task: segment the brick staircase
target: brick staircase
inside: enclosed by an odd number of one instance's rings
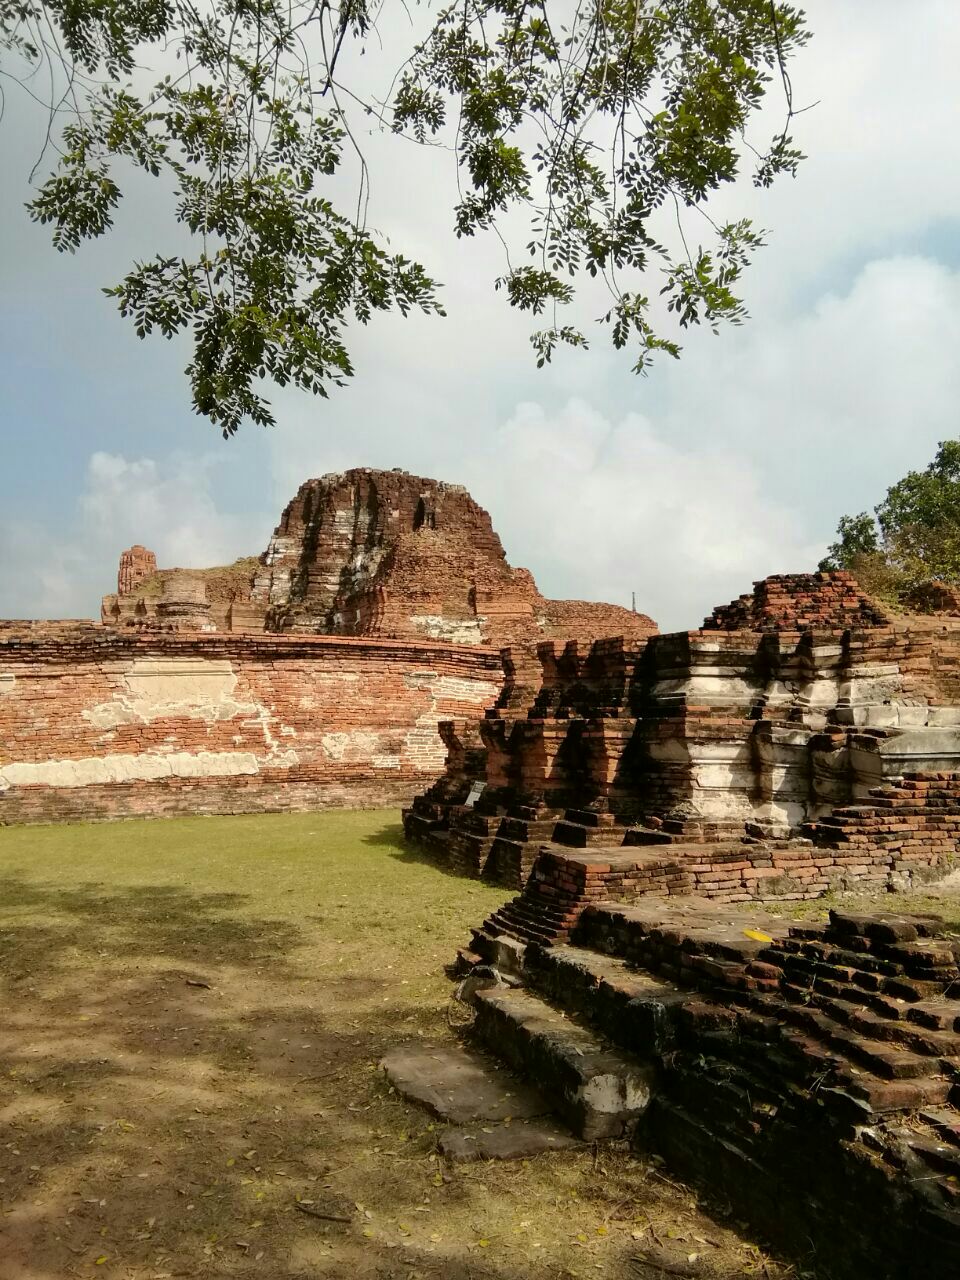
[[[678,1173],[726,1195],[735,1210],[787,1250],[808,1255],[811,1241],[824,1256],[824,1274],[854,1280],[866,1275],[953,1280],[960,1271],[960,941],[934,916],[861,916],[834,910],[825,924],[779,920],[753,908],[649,896],[630,904],[596,901],[583,909],[561,943],[537,935],[546,931],[527,914],[527,943],[514,942],[514,987],[478,992],[473,1033],[483,1046],[538,1084],[577,1135],[588,1138],[629,1136],[660,1151]],[[472,956],[491,963],[503,941],[484,930],[475,932]]]

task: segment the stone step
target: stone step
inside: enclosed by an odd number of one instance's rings
[[[689,996],[689,992],[630,966],[620,959],[575,946],[560,944],[547,947],[531,943],[524,954],[523,979],[556,1007],[585,1019],[611,1042],[643,1058],[666,1051],[674,1036],[676,1011]]]
[[[920,1025],[936,1030],[960,1032],[960,999],[942,998],[928,1002],[922,1001],[910,1005],[906,1012],[907,1019]]]
[[[562,820],[555,824],[551,843],[566,847],[581,848],[614,847],[621,846],[623,842],[624,829],[619,827],[586,825]]]
[[[612,827],[615,823],[614,815],[608,812],[602,812],[590,810],[568,809],[564,814],[564,821],[583,826],[599,828],[604,827]]]
[[[418,841],[425,841],[429,835],[440,827],[441,823],[438,819],[425,816],[412,810],[404,810],[403,815],[403,821],[405,834],[408,839]]]
[[[463,1162],[481,1159],[520,1159],[552,1150],[563,1150],[580,1145],[576,1138],[552,1119],[550,1102],[537,1091],[511,1077],[501,1066],[461,1047],[419,1044],[392,1049],[380,1064],[394,1090],[409,1101],[419,1105],[451,1126],[438,1134],[438,1147],[450,1161]]]
[[[498,838],[503,838],[519,841],[535,841],[548,839],[552,833],[557,820],[554,816],[528,820],[508,816],[502,819],[497,834]]]
[[[768,916],[762,909],[713,909],[701,899],[651,896],[627,904],[607,902],[589,905],[580,917],[572,940],[576,945],[606,954],[613,954],[646,966],[656,957],[673,958],[683,944],[688,955],[698,954],[744,963],[756,958],[775,940],[786,935],[789,922]]]
[[[668,845],[678,842],[682,837],[675,836],[658,828],[639,826],[634,826],[626,829],[624,836],[624,846]]]
[[[905,1020],[894,1020],[886,1010],[878,1010],[876,1006],[866,1009],[814,992],[810,998],[810,1003],[838,1024],[876,1040],[885,1041],[895,1046],[903,1046],[922,1056],[947,1059],[960,1056],[960,1033],[931,1030]]]
[[[526,942],[535,940],[550,943],[567,925],[566,905],[559,903],[553,907],[548,907],[542,903],[530,901],[521,896],[510,901],[496,911],[484,924],[484,930],[493,936],[507,934]]]
[[[932,1170],[954,1184],[954,1195],[960,1200],[960,1150],[951,1142],[943,1140],[939,1132],[915,1120],[910,1128],[890,1129],[891,1136],[900,1141]]]
[[[468,956],[476,956],[480,961],[490,965],[506,976],[519,978],[522,972],[525,952],[528,944],[505,934],[497,934],[485,928],[471,930],[471,949],[464,954]],[[468,965],[460,969],[457,976],[464,976],[477,961],[471,961]]]
[[[927,1108],[920,1113],[920,1118],[935,1132],[936,1136],[955,1147],[960,1148],[960,1111],[953,1108]]]
[[[790,1024],[857,1067],[864,1067],[883,1080],[911,1081],[940,1074],[940,1061],[927,1055],[915,1053],[900,1045],[862,1033],[837,1021],[829,1014],[807,1002],[808,992],[784,986],[782,996],[762,996],[762,1007],[752,1001],[753,1007],[761,1007],[770,1015]],[[895,1027],[896,1023],[885,1023]]]
[[[480,1043],[523,1077],[534,1081],[546,1094],[562,1119],[578,1137],[588,1140],[629,1137],[651,1098],[652,1071],[605,1047],[593,1032],[575,1023],[529,991],[495,988],[475,994],[476,1019],[472,1032]]]

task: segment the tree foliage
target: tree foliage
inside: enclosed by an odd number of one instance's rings
[[[960,440],[941,441],[934,459],[923,471],[912,471],[890,488],[874,513],[841,518],[836,539],[819,567],[823,569],[850,568],[866,585],[881,584],[883,595],[900,594],[931,580],[960,582]]]
[[[603,281],[610,297],[602,319],[640,372],[658,350],[678,355],[677,330],[698,323],[740,322],[746,313],[736,289],[762,235],[747,219],[713,220],[709,198],[749,166],[759,187],[794,172],[801,157],[789,135],[794,109],[787,63],[807,37],[802,10],[778,0],[464,0],[443,8],[418,10],[391,86],[382,96],[363,92],[357,58],[377,37],[387,0],[18,0],[0,0],[1,69],[34,91],[43,65],[64,72],[63,91],[47,102],[59,163],[28,205],[33,218],[52,227],[55,247],[69,251],[109,231],[125,190],[139,172],[172,188],[176,220],[190,231],[195,252],[137,262],[109,292],[140,335],[193,330],[191,378],[195,407],[230,435],[244,418],[271,423],[263,378],[324,394],[353,372],[344,336],[350,325],[385,310],[441,312],[437,284],[424,266],[388,249],[367,224],[369,176],[358,139],[360,122],[454,151],[460,191],[452,222],[460,238],[491,231],[503,239],[506,267],[495,283],[512,306],[543,319],[531,338],[539,365],[549,361],[558,345],[587,346],[584,330],[558,318],[585,276]],[[772,83],[783,96],[778,129],[759,147],[747,135]],[[332,180],[350,151],[359,157],[359,198],[344,202]],[[655,330],[651,293],[662,295],[669,331]],[[524,245],[513,244],[518,212],[529,222]],[[151,80],[145,66],[158,57],[171,69]]]

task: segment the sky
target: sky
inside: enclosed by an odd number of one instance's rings
[[[161,566],[200,567],[262,552],[283,507],[304,479],[354,466],[394,467],[464,485],[490,511],[511,563],[530,568],[545,596],[631,602],[667,629],[687,628],[767,574],[813,570],[842,515],[872,508],[907,470],[927,465],[939,441],[960,432],[960,166],[956,158],[960,103],[954,63],[960,40],[960,9],[954,0],[812,0],[805,6],[814,38],[792,65],[795,101],[817,104],[795,121],[794,138],[808,156],[797,175],[762,193],[743,185],[723,205],[770,231],[743,288],[752,319],[739,328],[685,334],[683,355],[639,379],[598,329],[587,352],[562,353],[539,371],[527,339],[530,326],[492,288],[504,265],[495,241],[458,242],[452,234],[453,174],[442,154],[375,136],[364,139],[373,170],[372,223],[442,281],[447,318],[385,316],[349,335],[357,376],[327,402],[289,388],[271,393],[277,428],[245,427],[229,441],[191,412],[184,343],[138,339],[99,290],[120,278],[129,262],[170,244],[169,213],[149,188],[128,200],[114,234],[69,256],[59,256],[22,208],[42,135],[41,118],[8,90],[0,136],[0,517],[0,617],[96,617],[101,595],[114,589],[119,552],[136,541],[154,549]]]

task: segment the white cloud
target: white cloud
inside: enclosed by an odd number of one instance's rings
[[[261,521],[218,511],[209,489],[216,460],[214,455],[174,454],[159,462],[151,458],[129,460],[120,455],[98,452],[90,457],[86,488],[78,500],[82,524],[89,537],[101,544],[121,542],[118,551],[136,541],[155,551],[161,566],[192,567],[224,563],[251,552]],[[264,546],[268,530],[262,536]]]
[[[324,406],[326,422],[284,419],[273,440],[271,484],[260,511],[241,514],[219,511],[211,490],[218,454],[131,458],[101,450],[92,455],[73,518],[56,535],[22,525],[6,529],[0,581],[0,613],[57,615],[92,612],[99,594],[111,588],[118,552],[134,541],[152,547],[162,565],[205,566],[261,551],[281,508],[305,476],[356,465],[395,466],[466,484],[491,512],[511,561],[531,568],[546,594],[629,603],[630,594],[665,627],[687,627],[767,573],[812,569],[840,514],[872,506],[895,478],[929,460],[938,441],[955,433],[960,387],[960,274],[925,259],[903,258],[868,263],[846,292],[829,292],[806,311],[706,343],[661,381],[655,411],[622,410],[597,376],[574,398],[564,395],[563,380],[546,379],[544,398],[518,397],[502,411],[483,385],[485,374],[447,366],[426,385],[403,383],[404,352],[384,352],[381,380],[357,385],[362,412],[345,414],[346,400]],[[376,410],[387,386],[389,406]]]
[[[33,522],[0,521],[0,616],[71,617],[98,614],[100,596],[114,590],[119,553],[134,542],[154,550],[161,567],[201,567],[231,562],[239,556],[259,552],[265,546],[273,520],[261,513],[239,515],[218,511],[210,492],[215,455],[174,454],[158,460],[150,458],[128,459],[120,455],[97,451],[88,461],[84,486],[65,522],[56,530]]]
[[[465,478],[478,499],[493,508],[511,560],[532,567],[544,593],[629,604],[634,589],[639,607],[669,629],[696,626],[711,605],[737,594],[751,581],[786,565],[804,568],[818,550],[805,541],[801,520],[763,494],[761,477],[746,460],[722,448],[683,451],[667,441],[645,417],[632,413],[612,422],[583,401],[572,400],[552,415],[536,403],[522,403],[495,435],[491,453],[467,466]]]
[[[869,262],[844,292],[828,292],[804,312],[753,325],[714,343],[700,341],[685,368],[672,370],[665,398],[664,430],[685,441],[716,439],[752,459],[771,482],[771,491],[803,512],[821,537],[832,530],[840,513],[874,505],[906,470],[927,464],[938,441],[957,434],[960,369],[955,354],[960,344],[960,274],[938,263],[917,258],[898,258]]]
[[[531,568],[545,593],[627,602],[635,589],[639,606],[669,628],[695,625],[715,605],[740,593],[761,575],[813,569],[842,514],[872,507],[906,470],[927,464],[938,441],[956,433],[960,389],[960,273],[918,257],[869,262],[846,290],[828,292],[803,311],[728,333],[722,339],[697,338],[684,361],[657,375],[654,397],[647,384],[615,379],[602,363],[575,398],[565,395],[562,381],[547,375],[544,396],[518,398],[499,412],[484,371],[439,365],[428,386],[416,389],[434,405],[422,418],[408,416],[402,398],[378,411],[376,397],[394,378],[401,389],[402,358],[385,351],[378,380],[355,389],[364,410],[346,417],[341,404],[329,405],[324,425],[285,415],[274,441],[274,473],[284,502],[302,477],[354,465],[395,466],[466,484],[491,512],[511,561]],[[638,413],[645,396],[656,405]]]

